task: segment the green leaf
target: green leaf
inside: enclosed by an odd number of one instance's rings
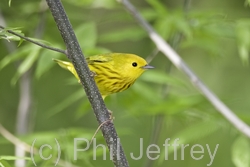
[[[182,12],[178,11],[176,12],[172,12],[171,15],[161,15],[157,20],[155,26],[157,30],[163,37],[168,39],[177,33],[181,33],[182,34],[187,38],[192,38],[192,32],[191,27],[188,20],[187,20]]]
[[[167,9],[166,5],[165,5],[160,2],[158,1],[160,0],[147,0],[147,1],[155,10],[154,11],[160,16],[164,16],[168,15]]]
[[[30,51],[30,45],[29,45],[22,47],[19,49],[10,54],[5,56],[0,62],[0,70],[2,69],[11,63],[17,60],[19,60],[26,56],[27,56],[27,55]]]
[[[22,40],[21,38],[6,31],[9,30],[10,30],[22,36],[24,36],[24,35],[21,30],[18,30],[18,28],[7,28],[3,29],[0,29],[0,39],[6,39],[8,41],[18,41]]]
[[[86,23],[86,22],[82,24],[76,28],[75,32],[78,40],[80,44],[83,49],[83,50],[87,48],[94,48],[96,44],[97,40],[97,35],[96,24],[94,22],[90,22]]]
[[[78,119],[82,118],[87,112],[91,110],[91,107],[89,102],[85,97],[86,100],[82,102],[79,106],[76,111],[75,118]]]
[[[66,108],[71,105],[78,100],[82,99],[85,95],[84,91],[81,89],[72,94],[68,97],[64,99],[64,100],[59,103],[54,105],[53,108],[49,109],[48,113],[49,113],[48,117],[54,116],[56,114],[60,112]]]
[[[234,142],[231,151],[232,156],[232,160],[235,166],[238,167],[249,167],[250,165],[250,146],[249,139],[248,139],[244,136],[239,136]]]
[[[0,167],[11,167],[11,166],[7,161],[20,159],[31,160],[31,158],[27,157],[23,157],[9,156],[0,156]]]
[[[245,5],[246,6],[250,6],[250,0],[245,0],[244,6]]]
[[[9,156],[0,156],[0,160],[15,160],[20,159],[31,160],[31,158],[27,157],[23,157]]]
[[[145,84],[145,83],[138,80],[132,87],[132,89],[144,98],[148,100],[149,101],[154,102],[158,102],[161,98],[159,93],[155,93],[157,92],[151,88],[148,84]]]
[[[20,77],[22,75],[29,70],[37,59],[39,55],[39,53],[41,49],[41,47],[35,45],[31,45],[30,48],[30,52],[28,56],[24,59],[19,66],[15,75],[12,79],[11,82],[12,85],[15,85],[17,81]]]
[[[154,70],[156,69],[152,70],[149,70],[143,74],[140,78],[140,80],[141,80],[153,83],[160,84],[168,84],[178,86],[185,86],[185,83],[178,79],[173,77],[162,71],[158,70]]]
[[[106,33],[105,34],[100,36],[99,41],[100,42],[104,43],[109,42],[118,42],[126,40],[133,41],[135,41],[143,38],[146,37],[146,32],[141,29],[142,28],[136,27],[128,27],[130,28],[114,30],[112,32]]]
[[[248,65],[249,64],[249,60],[250,42],[250,30],[249,32],[250,26],[250,19],[242,19],[238,21],[237,20],[236,27],[236,32],[238,44],[238,49],[240,57],[244,65]]]
[[[156,20],[157,16],[158,16],[156,12],[154,12],[156,11],[150,8],[146,8],[148,9],[142,9],[141,12],[142,16],[149,21],[153,21]]]
[[[11,166],[7,161],[1,160],[0,161],[0,167],[11,167]]]
[[[62,53],[57,52],[53,52],[49,50],[45,49],[47,50],[42,50],[42,51],[38,59],[37,67],[35,73],[36,78],[39,78],[46,72],[54,65],[56,64],[52,61],[52,58],[59,58],[61,54]]]
[[[218,47],[219,43],[217,42],[219,41],[213,38],[210,38],[202,35],[198,35],[197,37],[196,35],[196,39],[191,39],[186,41],[181,44],[181,47],[184,48],[196,47],[201,49],[211,54],[212,55],[217,55],[221,53],[221,48]]]
[[[200,12],[194,11],[196,12],[190,12],[190,14],[188,14],[188,18],[190,18],[191,22],[189,22],[191,30],[191,38],[187,38],[186,40],[182,40],[181,44],[181,48],[186,48],[188,47],[192,49],[195,47],[197,48],[197,47],[207,52],[212,56],[217,55],[225,55],[226,50],[221,49],[219,46],[223,45],[225,38],[233,39],[236,37],[235,32],[235,26],[236,25],[231,22],[227,22],[224,15],[219,15],[211,14],[211,12],[208,12],[204,11]]]
[[[182,97],[170,95],[167,99],[159,99],[157,105],[152,105],[148,107],[145,110],[151,111],[153,115],[157,114],[162,113],[162,114],[173,115],[183,111],[188,110],[195,107],[197,105],[201,103],[203,99],[202,96],[186,96]]]
[[[153,115],[161,114],[168,115],[174,115],[184,111],[189,110],[195,107],[200,104],[204,101],[204,98],[200,95],[176,96],[178,95],[169,94],[166,99],[156,90],[158,90],[162,91],[162,87],[158,87],[161,89],[156,89],[156,86],[153,87],[144,83],[144,82],[137,81],[132,87],[133,91],[137,93],[138,97],[139,100],[140,98],[140,102],[136,101],[134,102],[137,103],[133,105],[133,101],[129,103],[130,106],[134,106],[129,110],[135,114],[138,112],[144,111],[143,114],[146,115],[146,114]],[[134,94],[133,97],[135,96]]]
[[[10,8],[11,4],[12,0],[9,0],[9,3],[8,4]]]
[[[99,54],[108,53],[112,52],[110,50],[102,47],[96,47],[92,48],[89,48],[85,49],[84,53],[86,56],[86,57],[95,55]]]

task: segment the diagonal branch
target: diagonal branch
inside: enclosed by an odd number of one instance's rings
[[[12,134],[6,129],[3,127],[1,123],[0,124],[0,134],[9,141],[17,147],[21,148],[27,152],[29,152],[31,150],[31,146],[26,143],[22,141],[18,138]],[[35,152],[37,152],[37,149],[35,149]]]
[[[88,67],[88,65],[84,57],[71,25],[69,20],[65,12],[60,0],[46,0],[50,10],[58,27],[67,49],[67,56],[72,62],[75,68],[89,100],[91,104],[97,119],[98,123],[101,124],[109,119],[109,114],[101,95],[96,85]],[[101,126],[102,132],[107,144],[109,149],[111,153],[113,162],[116,167],[127,167],[129,166],[122,147],[119,141],[119,139],[113,123],[109,121]]]
[[[137,11],[135,7],[131,4],[129,0],[117,0],[124,5],[124,6],[130,13],[147,32],[151,39],[155,44],[160,51],[181,71],[185,74],[186,74],[190,81],[208,100],[232,125],[242,133],[248,137],[250,138],[250,127],[233,113],[215,94],[211,91],[207,87],[195,74],[181,58],[169,45],[170,44],[166,43],[164,39],[158,34],[156,32],[149,24]]]

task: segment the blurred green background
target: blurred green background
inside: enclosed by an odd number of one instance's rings
[[[63,4],[80,43],[85,57],[101,53],[114,52],[122,52],[138,54],[146,59],[156,68],[143,74],[131,88],[124,92],[113,95],[105,99],[106,106],[112,111],[115,118],[114,123],[129,162],[130,166],[156,167],[175,166],[195,167],[206,166],[211,160],[206,145],[208,144],[213,154],[217,143],[219,146],[211,166],[216,167],[250,167],[250,142],[227,121],[214,108],[192,85],[186,76],[173,66],[165,56],[160,53],[144,31],[127,12],[122,5],[114,0],[74,0],[70,1],[62,0]],[[74,162],[74,138],[85,138],[90,140],[98,126],[97,122],[82,87],[70,73],[62,69],[52,61],[52,57],[67,60],[64,55],[43,49],[24,41],[19,46],[19,41],[9,42],[3,38],[5,34],[0,34],[1,41],[0,48],[0,123],[11,133],[29,145],[37,138],[36,148],[47,142],[55,147],[55,137],[61,145],[62,153],[58,166],[113,166],[107,151],[107,160],[102,160],[103,153],[100,147],[97,151],[97,160],[93,160],[93,150],[78,153],[78,160]],[[143,16],[176,50],[205,84],[246,123],[250,125],[250,81],[248,56],[250,48],[250,14],[248,2],[243,0],[194,0],[190,1],[150,0],[132,2]],[[12,1],[9,8],[7,0],[1,0],[0,5],[0,25],[19,29],[26,36],[43,40],[45,44],[55,47],[64,49],[65,47],[45,1],[32,0]],[[189,144],[184,153],[185,157],[181,159],[182,152],[179,145],[176,156],[171,148],[168,152],[168,160],[164,159],[165,154],[163,144],[168,137],[172,144],[176,138],[180,138],[179,144]],[[0,140],[0,156],[15,156],[15,147],[11,142],[1,135],[3,132],[1,128]],[[45,162],[35,154],[35,160],[39,166],[53,166],[57,154],[56,149],[51,150],[47,148],[43,150],[46,158],[52,153],[54,157]],[[147,147],[151,144],[157,144],[161,149],[159,158],[151,161],[146,155]],[[197,143],[204,148],[204,154],[194,154],[196,158],[205,155],[199,160],[192,159],[190,152],[191,147]],[[21,118],[17,113],[22,111],[25,104],[30,104],[27,110],[29,114],[23,128]],[[130,153],[139,156],[140,144],[140,138],[143,138],[143,157],[139,160],[132,159]],[[106,144],[100,132],[96,136],[98,144]],[[7,162],[14,167],[14,161],[3,157],[0,161],[3,164]],[[86,143],[80,141],[78,147],[84,148]],[[28,160],[25,166],[33,166],[32,161]],[[26,157],[30,157],[30,153],[26,153]],[[201,150],[196,146],[197,151]],[[156,157],[157,153],[151,156]]]

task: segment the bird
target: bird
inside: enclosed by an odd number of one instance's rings
[[[141,76],[145,71],[149,69],[153,69],[155,67],[148,65],[145,59],[137,55],[128,53],[107,53],[105,54],[100,54],[88,57],[86,59],[89,68],[93,75],[95,81],[100,92],[102,96],[103,100],[108,96],[115,93],[121,92],[127,89],[134,84],[137,78]],[[57,63],[63,68],[71,72],[78,80],[80,83],[80,79],[72,63],[70,62],[64,61],[57,59],[52,59]]]

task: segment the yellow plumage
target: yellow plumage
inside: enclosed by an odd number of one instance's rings
[[[142,58],[138,56],[133,54],[117,53],[109,53],[107,54],[102,54],[93,56],[86,58],[86,60],[90,69],[94,74],[94,78],[100,92],[103,98],[103,99],[110,94],[120,92],[125,90],[129,88],[142,73],[147,69],[154,68],[146,64],[148,63]],[[58,63],[61,67],[68,70],[79,80],[79,78],[72,63],[55,59],[53,60]]]

